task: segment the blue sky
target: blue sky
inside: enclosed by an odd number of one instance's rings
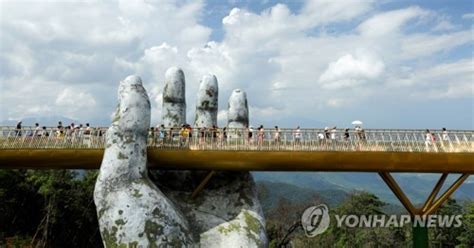
[[[97,125],[107,125],[116,104],[116,92],[119,81],[132,73],[141,76],[152,102],[152,124],[159,123],[161,118],[161,95],[165,70],[172,66],[179,66],[185,71],[188,122],[193,123],[196,95],[200,78],[209,73],[217,76],[220,88],[219,124],[225,126],[227,101],[232,89],[239,88],[247,92],[250,108],[250,120],[253,125],[319,127],[328,125],[349,126],[352,120],[361,119],[368,128],[427,128],[474,129],[473,79],[474,73],[472,28],[474,13],[472,1],[328,1],[324,0],[290,1],[175,1],[164,0],[142,1],[0,1],[0,120],[16,120],[34,116],[62,116]]]

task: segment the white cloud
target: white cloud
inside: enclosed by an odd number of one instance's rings
[[[453,48],[460,45],[471,42],[472,44],[472,35],[471,31],[458,31],[460,32],[455,32],[437,35],[427,34],[426,33],[410,35],[403,39],[402,40],[401,48],[402,52],[402,58],[407,59],[416,58],[422,56],[431,55],[440,51],[448,51]]]
[[[446,20],[442,20],[431,30],[436,31],[443,31],[455,29],[455,25],[453,25],[450,21]]]
[[[27,99],[31,106],[54,106],[58,95],[66,96],[72,87],[87,93],[96,102],[96,109],[88,110],[56,107],[51,111],[58,115],[81,116],[106,120],[104,110],[108,113],[114,108],[116,99],[115,94],[118,82],[130,74],[141,74],[147,88],[158,87],[167,67],[177,64],[181,66],[186,64],[186,54],[189,49],[202,46],[208,42],[211,29],[198,24],[203,6],[203,1],[176,2],[164,1],[130,1],[108,2],[99,1],[51,2],[2,2],[0,61],[1,66],[2,104],[6,106],[3,119],[15,116],[24,116],[28,114],[27,108],[17,107]],[[57,103],[70,104],[68,97],[59,97]]]
[[[344,1],[322,0],[314,0],[310,1],[306,1],[306,2],[300,14],[301,14],[300,18],[302,23],[308,23],[310,27],[321,24],[326,24],[334,22],[345,21],[350,20],[359,16],[367,12],[372,8],[375,1],[371,0],[355,1]]]
[[[336,61],[330,63],[326,71],[321,76],[319,80],[324,88],[333,89],[337,89],[345,87],[353,87],[366,83],[379,77],[383,72],[385,66],[383,62],[369,55],[363,54],[358,57],[354,58],[350,53],[341,57]]]
[[[57,97],[55,103],[59,106],[69,108],[74,108],[93,107],[97,104],[94,98],[90,93],[86,92],[79,91],[71,88],[64,88]]]
[[[399,81],[398,78],[391,80],[392,87],[403,87],[411,89],[417,88],[409,93],[415,97],[421,97],[426,99],[433,98],[449,98],[472,97],[474,94],[474,62],[470,59],[463,59],[461,60],[449,63],[442,63],[429,68],[427,68],[409,73],[403,80]]]
[[[419,7],[410,7],[408,8],[384,12],[376,15],[372,17],[360,24],[358,28],[359,32],[363,35],[372,36],[377,36],[388,35],[399,32],[401,27],[407,22],[412,19],[422,17],[427,15],[430,12]]]
[[[464,19],[473,19],[474,17],[474,13],[465,13],[467,14],[463,14],[462,17]]]
[[[277,4],[258,13],[241,7],[227,10],[228,15],[222,18],[222,40],[216,41],[210,40],[212,30],[203,24],[204,8],[213,8],[202,1],[175,2],[164,0],[157,1],[81,2],[71,3],[55,2],[22,4],[14,2],[2,3],[0,69],[2,118],[9,118],[28,115],[31,106],[39,111],[81,118],[102,118],[115,109],[117,83],[131,73],[140,75],[152,101],[152,124],[160,123],[161,92],[166,68],[179,65],[185,72],[188,122],[193,123],[196,92],[201,75],[211,73],[218,77],[220,92],[219,125],[225,124],[227,101],[232,89],[241,88],[247,92],[252,115],[252,122],[265,124],[270,122],[305,118],[309,121],[337,118],[348,105],[361,106],[369,99],[377,98],[381,93],[396,88],[396,97],[404,99],[432,91],[422,81],[436,82],[437,93],[429,93],[443,97],[465,97],[470,86],[466,83],[473,72],[466,69],[459,75],[437,74],[435,70],[448,71],[447,64],[453,63],[452,67],[467,66],[463,59],[449,63],[439,56],[442,51],[444,55],[463,45],[472,42],[471,31],[448,21],[450,17],[417,6],[381,11],[374,1],[305,1],[300,10],[294,10],[283,4]],[[60,106],[77,106],[78,99],[93,99],[96,108],[89,110],[57,107],[56,100]],[[432,76],[423,79],[421,72]],[[465,54],[464,59],[470,58],[472,54]]]

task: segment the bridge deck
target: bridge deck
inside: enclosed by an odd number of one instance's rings
[[[385,172],[421,172],[474,173],[474,131],[449,130],[449,133],[437,130],[431,132],[433,138],[427,139],[426,130],[392,130],[372,129],[361,131],[336,130],[330,133],[322,129],[304,129],[298,130],[286,129],[257,131],[249,138],[249,129],[231,129],[193,130],[191,137],[182,137],[178,129],[169,129],[164,132],[158,131],[149,134],[148,162],[150,168],[177,169],[230,170],[269,171],[362,171]],[[83,130],[64,130],[51,128],[41,131],[31,128],[19,129],[0,127],[0,168],[43,168],[96,169],[100,166],[105,145],[106,128],[96,129],[87,133]]]
[[[186,169],[252,171],[326,171],[379,172],[413,172],[466,173],[470,174],[474,173],[474,153],[461,152],[455,153],[396,152],[370,152],[364,151],[354,152],[318,151],[223,151],[199,150],[177,150],[148,148],[148,157],[149,169],[173,169],[182,170]],[[44,168],[67,169],[98,169],[101,163],[104,149],[56,149],[52,150],[38,149],[1,149],[0,154],[0,168],[29,168],[40,169]]]

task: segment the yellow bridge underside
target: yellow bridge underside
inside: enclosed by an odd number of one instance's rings
[[[371,172],[419,172],[442,173],[459,173],[470,174],[474,173],[474,153],[436,153],[414,152],[323,152],[285,151],[214,151],[180,150],[167,150],[148,148],[148,166],[153,169],[200,170],[260,171],[330,171]],[[101,163],[104,149],[3,149],[0,152],[0,168],[65,169],[98,169]]]

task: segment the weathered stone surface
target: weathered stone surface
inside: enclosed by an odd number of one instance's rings
[[[153,180],[168,198],[175,203],[186,217],[190,226],[194,240],[199,241],[200,247],[267,247],[268,243],[265,231],[265,223],[252,176],[247,172],[216,172],[206,187],[195,199],[191,199],[192,193],[209,172],[205,171],[167,171],[153,171]],[[217,100],[218,92],[217,79],[213,76],[204,76],[201,82],[197,105],[195,125],[199,127],[209,127],[217,124]],[[229,110],[233,112],[235,117],[228,121],[237,127],[243,127],[248,124],[248,111],[246,95],[243,91],[235,90],[229,101]]]
[[[180,188],[163,180],[156,180],[157,184],[169,198],[178,205],[190,224],[194,239],[199,241],[200,247],[267,247],[268,243],[265,231],[265,222],[263,213],[258,198],[254,182],[250,173],[246,172],[216,172],[203,191],[195,199],[191,199],[191,193],[208,172],[202,171],[192,171],[191,176]]]
[[[195,127],[212,127],[213,125],[217,125],[218,95],[218,85],[217,78],[213,75],[206,75],[202,77],[199,89],[197,96],[196,110]]]
[[[165,83],[163,91],[163,96],[162,123],[167,127],[177,127],[182,125],[186,123],[186,112],[185,89],[185,77],[183,71],[179,68],[175,67],[171,67],[166,71],[165,78]]]
[[[146,167],[147,154],[146,145],[147,130],[150,124],[150,103],[146,92],[139,77],[135,76],[130,76],[120,83],[119,90],[119,102],[113,122],[106,135],[106,148],[99,175],[95,185],[94,200],[96,205],[101,234],[105,247],[189,247],[194,245],[188,222],[184,216],[172,202],[166,198],[163,194],[148,178]]]
[[[249,121],[249,117],[248,119],[249,113],[248,108],[247,97],[245,92],[239,89],[235,89],[232,93],[229,99],[228,106],[228,128],[243,128],[249,125]]]

